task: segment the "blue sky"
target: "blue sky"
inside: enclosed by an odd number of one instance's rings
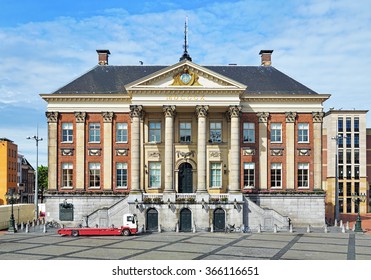
[[[371,1],[332,0],[276,1],[253,0],[229,1],[133,1],[121,0],[90,1],[0,0],[0,53],[1,57],[0,76],[0,137],[6,137],[18,144],[18,149],[34,166],[36,161],[36,147],[34,141],[26,140],[27,136],[35,135],[38,127],[40,137],[44,138],[39,147],[39,163],[47,166],[47,125],[45,116],[46,104],[38,94],[52,92],[97,65],[96,49],[109,49],[111,53],[109,64],[114,65],[138,65],[140,60],[149,65],[169,65],[177,63],[182,53],[184,20],[187,15],[189,20],[189,52],[194,62],[201,65],[225,65],[231,63],[242,65],[260,65],[260,58],[258,54],[261,49],[273,49],[273,66],[319,93],[333,95],[325,104],[325,108],[369,110],[371,106],[370,95],[371,82],[369,68],[371,57],[368,52],[371,48]],[[371,111],[367,123],[371,128]]]

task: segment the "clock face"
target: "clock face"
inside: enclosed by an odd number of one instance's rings
[[[183,73],[180,77],[180,81],[181,80],[183,84],[188,84],[191,80],[191,75],[187,73]]]

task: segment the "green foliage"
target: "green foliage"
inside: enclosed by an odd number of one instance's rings
[[[41,193],[48,189],[48,167],[42,165],[38,167],[38,188]]]

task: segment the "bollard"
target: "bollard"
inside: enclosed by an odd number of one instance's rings
[[[27,222],[26,227],[26,228],[25,232],[28,233],[29,233],[29,224]]]
[[[213,224],[211,224],[210,231],[210,232],[214,232],[214,228]]]
[[[36,221],[36,225],[39,226],[40,224],[40,220],[38,218]]]
[[[294,225],[290,224],[290,230],[289,228],[290,233],[293,233],[293,226]]]
[[[196,233],[196,225],[194,223],[193,232],[194,233]]]
[[[45,223],[43,226],[43,233],[46,233],[47,231]]]
[[[334,227],[337,227],[337,219],[335,219],[334,222]]]
[[[274,228],[274,233],[277,233],[277,225],[275,223]]]
[[[346,224],[346,229],[349,230],[350,229],[349,225],[349,221],[347,221]]]
[[[161,233],[161,225],[159,225],[158,228],[158,232]]]
[[[259,223],[258,229],[258,233],[261,233],[261,225]]]
[[[25,223],[21,222],[21,229],[23,232],[24,228],[24,224]]]
[[[342,225],[342,233],[345,233],[345,227],[346,226]]]
[[[328,227],[326,223],[324,230],[325,233],[328,233]]]
[[[344,221],[340,220],[340,226],[338,227],[343,227],[343,222]]]
[[[308,225],[307,228],[307,233],[310,233],[311,232],[310,225]]]

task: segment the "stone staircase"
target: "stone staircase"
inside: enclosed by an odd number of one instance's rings
[[[244,196],[244,224],[248,226],[249,230],[255,232],[260,230],[263,231],[274,231],[275,226],[278,231],[289,231],[289,221],[288,216],[284,216],[272,209],[265,208],[258,205],[249,198],[250,197]]]
[[[120,227],[123,222],[123,215],[129,213],[129,205],[126,197],[116,203],[108,207],[103,207],[94,211],[87,216],[87,222],[84,226],[94,227],[98,224],[98,227],[110,227],[112,224],[116,227]]]

